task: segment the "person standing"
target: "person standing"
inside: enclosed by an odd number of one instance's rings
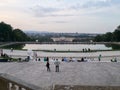
[[[3,49],[0,49],[0,56],[3,56]]]
[[[55,67],[55,71],[58,72],[59,72],[59,67],[60,63],[57,58],[55,62],[54,61]]]
[[[33,51],[33,58],[36,62],[37,60],[37,52],[35,51]]]
[[[101,61],[102,54],[101,56],[101,53],[98,57],[98,60]]]
[[[46,61],[50,62],[49,61],[49,58],[47,56]]]
[[[47,61],[46,66],[47,67],[47,71],[51,72],[50,71],[50,65],[49,61]]]
[[[13,52],[13,48],[11,48],[11,52]]]

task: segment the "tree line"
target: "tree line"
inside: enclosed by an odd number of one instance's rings
[[[29,35],[29,36],[26,34],[20,29],[12,29],[14,28],[10,25],[3,22],[0,22],[0,42],[9,42],[13,41],[11,42],[17,41],[21,41],[19,42],[24,41],[33,41],[38,40],[40,42],[51,42],[49,41],[53,42],[53,39],[52,41],[51,36],[47,36],[35,35]],[[95,37],[94,36],[94,41],[97,42],[111,42],[115,41],[116,42],[120,42],[120,25],[113,31],[115,32],[108,32],[104,34],[98,35]]]
[[[12,26],[3,22],[0,22],[0,42],[4,42],[15,41],[27,41],[31,40],[30,37],[27,36],[22,30],[18,29],[13,29]]]
[[[94,41],[99,42],[120,42],[120,25],[113,31],[115,32],[108,32],[104,34],[100,35],[97,35],[94,39]]]
[[[33,35],[28,35],[25,33],[20,29],[13,29],[12,26],[3,22],[0,22],[0,42],[15,42],[15,41],[19,42],[24,41],[34,41],[38,40],[40,42],[45,42],[54,41],[50,38],[52,37],[47,36]]]
[[[32,33],[33,34],[26,34],[31,38],[32,38],[33,41],[39,40],[37,41],[41,42],[52,42],[54,41],[50,38],[53,36],[47,35],[36,34]]]

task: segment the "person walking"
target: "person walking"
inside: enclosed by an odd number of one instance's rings
[[[46,66],[47,67],[47,71],[51,72],[50,71],[50,65],[49,61],[47,61]]]
[[[58,72],[59,72],[59,67],[60,63],[57,58],[55,62],[54,61],[55,67],[55,71]]]

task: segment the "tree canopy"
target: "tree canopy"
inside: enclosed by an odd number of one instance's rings
[[[13,31],[14,41],[28,41],[30,39],[22,30],[18,29],[14,29]]]
[[[12,26],[3,22],[1,22],[0,25],[0,41],[11,41],[13,39],[12,36],[12,32],[13,28],[11,27]]]
[[[118,28],[113,31],[115,32],[108,32],[105,34],[101,35],[97,35],[94,39],[94,41],[98,42],[102,42],[102,41],[106,42],[110,42],[115,41],[116,42],[120,42],[120,25],[117,27]]]
[[[27,41],[31,39],[21,30],[19,29],[13,29],[12,26],[3,22],[0,22],[0,41],[4,42],[13,41]]]

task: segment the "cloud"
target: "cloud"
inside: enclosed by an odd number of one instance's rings
[[[55,23],[67,23],[69,22],[63,21],[52,21]]]
[[[34,14],[35,17],[64,17],[75,16],[77,15],[73,14],[69,13],[70,12],[66,10],[68,10],[68,8],[64,7],[55,7],[43,6],[37,5],[29,9],[32,14]],[[67,12],[68,12],[68,13],[67,13]]]
[[[95,11],[96,12],[101,11],[101,9],[104,9],[110,7],[118,2],[117,0],[111,1],[113,0],[83,0],[85,1],[81,0],[77,0],[75,3],[75,0],[73,4],[73,0],[69,0],[69,2],[66,1],[68,0],[56,0],[56,1],[53,6],[53,4],[49,4],[53,2],[52,1],[48,4],[43,5],[45,6],[41,5],[36,5],[31,8],[30,9],[31,13],[34,14],[35,17],[66,17],[73,16],[77,16],[82,15],[79,13],[83,13],[80,11],[84,11],[86,14],[86,12],[90,12],[91,10],[91,13]],[[44,3],[46,2],[44,1],[43,1]]]
[[[3,3],[3,4],[7,4],[10,3],[8,4],[14,3],[18,0],[0,0],[0,4]]]
[[[33,14],[34,12],[35,16],[39,17],[43,17],[55,15],[52,13],[55,13],[61,11],[61,9],[60,8],[52,7],[45,7],[37,5],[32,8],[30,8],[30,12],[31,10]]]
[[[95,32],[93,31],[102,32],[98,30],[103,30],[104,33],[106,28],[109,30],[114,27],[120,23],[120,14],[119,10],[120,6],[120,0],[0,0],[0,17],[2,21],[4,21],[8,22],[12,24],[16,27],[22,28],[25,29],[29,29],[27,28],[33,29],[44,30],[42,29],[48,30],[55,31],[59,30],[64,32],[68,30],[68,32],[74,32],[75,30],[78,32],[85,32],[85,30],[89,32]],[[32,23],[27,23],[30,22]]]
[[[81,2],[77,3],[73,5],[71,5],[70,9],[78,10],[85,9],[89,9],[98,8],[109,7],[111,4],[110,0],[91,0],[86,2],[85,2],[81,4]]]
[[[46,22],[42,21],[44,22],[39,22],[39,24],[50,24],[57,23],[55,24],[60,24],[64,23],[62,24],[68,23],[70,23],[66,21],[62,21],[58,20],[60,21],[48,21]]]

